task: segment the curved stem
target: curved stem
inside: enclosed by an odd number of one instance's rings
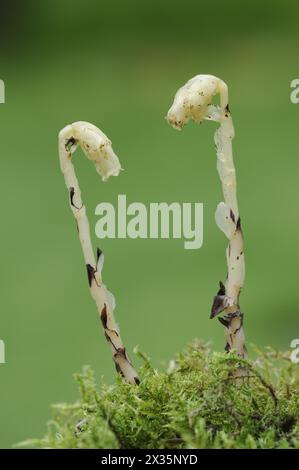
[[[211,314],[212,318],[224,309],[226,315],[218,320],[225,326],[227,339],[226,350],[235,349],[242,358],[246,357],[245,337],[243,327],[243,315],[240,311],[239,300],[240,293],[244,283],[245,275],[245,265],[243,243],[243,237],[237,199],[237,190],[235,166],[234,167],[232,148],[232,140],[234,136],[234,128],[228,106],[220,112],[219,127],[215,133],[215,141],[217,157],[217,167],[222,186],[225,203],[220,203],[216,210],[216,222],[219,227],[225,234],[229,240],[229,244],[226,252],[228,269],[227,278],[224,286],[221,282],[220,289],[214,299]]]
[[[220,124],[215,133],[215,140],[217,156],[217,167],[222,186],[225,202],[221,202],[217,207],[215,216],[217,225],[225,234],[230,241],[226,252],[228,269],[227,279],[225,285],[220,282],[220,288],[214,299],[211,312],[211,319],[224,310],[226,315],[218,320],[225,326],[227,339],[226,350],[236,349],[239,355],[244,358],[246,354],[245,341],[243,326],[243,315],[240,311],[239,302],[240,291],[244,283],[245,273],[245,267],[243,247],[243,238],[237,200],[236,187],[236,174],[233,160],[232,145],[232,140],[234,136],[234,130],[228,103],[228,86],[220,79],[211,75],[196,75],[177,91],[172,105],[167,114],[167,120],[174,128],[180,130],[191,119],[196,122],[201,122],[205,120],[212,120]],[[220,95],[220,106],[215,106],[211,104],[215,95]]]
[[[111,143],[103,133],[94,126],[88,123],[79,122],[65,127],[59,134],[59,149],[60,165],[69,194],[69,204],[76,222],[87,272],[88,283],[91,295],[96,304],[104,331],[105,337],[110,347],[112,355],[117,371],[128,383],[135,384],[139,383],[138,375],[129,359],[121,339],[119,329],[114,317],[115,302],[114,297],[103,283],[101,273],[103,267],[104,257],[103,253],[98,248],[96,256],[93,251],[90,234],[89,223],[85,206],[81,198],[81,192],[72,161],[72,155],[78,145],[82,147],[88,158],[94,162],[104,181],[111,175],[117,175],[121,169],[118,159],[112,150]]]

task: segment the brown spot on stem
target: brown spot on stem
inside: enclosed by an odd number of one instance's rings
[[[119,355],[125,358],[126,359],[127,359],[126,352],[125,348],[120,347],[120,348],[117,349],[117,355]]]
[[[238,316],[240,320],[240,326],[236,328],[233,334],[236,335],[241,329],[243,325],[243,314],[239,312],[238,311],[239,315]]]
[[[83,207],[83,203],[80,208],[75,205],[73,199],[75,194],[75,190],[74,187],[70,187],[69,190],[70,202],[71,206],[72,206],[78,210],[79,210]]]
[[[75,192],[74,187],[70,187],[69,189],[70,201],[71,205],[75,207],[74,202],[73,204],[73,199]]]
[[[228,305],[228,299],[226,295],[225,294],[225,288],[224,284],[220,281],[220,288],[213,300],[213,302],[210,315],[210,319],[214,318],[217,315],[225,309]]]
[[[237,221],[236,227],[237,231],[241,231],[241,221],[240,216]]]
[[[117,373],[119,373],[123,378],[124,376],[124,375],[118,363],[116,362],[115,361],[115,366]]]
[[[223,281],[219,281],[219,287],[220,287],[218,292],[217,295],[225,295],[226,291],[225,289],[225,285],[221,282]]]
[[[104,329],[113,334],[115,334],[116,337],[119,337],[119,333],[116,330],[108,328],[108,323],[107,325],[108,319],[107,308],[106,303],[105,303],[100,315],[102,325]],[[105,330],[105,336],[107,335],[111,344],[112,344],[116,351],[117,351],[117,349],[114,345],[111,339],[107,334]],[[106,338],[107,340],[107,337]]]
[[[225,327],[228,328],[230,323],[229,321],[222,317],[219,317],[218,319],[221,324]]]
[[[230,210],[230,217],[235,224],[235,216],[232,210]]]
[[[215,296],[213,302],[210,315],[210,319],[214,318],[217,314],[221,313],[226,307],[227,305],[225,296],[217,296],[219,295]]]
[[[140,384],[140,381],[138,377],[134,377],[135,384],[138,385]]]
[[[105,333],[105,337],[107,341],[107,342],[111,344],[115,351],[117,351],[117,349],[115,345],[108,334],[107,333],[105,330],[104,335]],[[108,331],[110,331],[109,329]]]
[[[104,306],[101,312],[101,321],[104,328],[105,329],[107,329],[107,313],[106,304],[104,304]]]
[[[93,266],[89,265],[91,264],[86,264],[87,273],[89,286],[90,288],[92,284],[92,280],[95,279],[95,273],[96,271]]]
[[[71,148],[75,143],[76,145],[76,141],[74,137],[71,137],[66,141],[65,146],[66,150],[69,152]]]

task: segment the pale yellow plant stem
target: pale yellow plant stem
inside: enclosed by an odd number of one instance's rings
[[[69,194],[69,204],[76,222],[80,241],[86,266],[88,283],[91,295],[97,306],[105,336],[111,350],[113,360],[117,371],[128,383],[135,384],[139,383],[138,375],[129,359],[125,348],[121,339],[119,329],[114,316],[115,302],[114,298],[102,281],[102,271],[104,259],[103,253],[98,248],[96,257],[91,244],[90,228],[85,206],[81,198],[81,192],[72,161],[72,156],[78,145],[83,149],[86,155],[95,165],[105,182],[112,175],[117,176],[121,168],[117,157],[114,153],[110,141],[104,133],[90,123],[82,122],[77,122],[65,127],[59,134],[59,147],[60,165]]]

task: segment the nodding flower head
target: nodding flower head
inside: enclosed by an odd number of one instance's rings
[[[228,105],[227,86],[221,79],[211,75],[197,75],[191,79],[182,87],[176,93],[173,104],[169,110],[166,118],[169,124],[175,128],[180,130],[191,119],[196,122],[201,122],[207,117],[208,107],[212,102],[213,97],[218,94],[220,94],[220,104],[223,109]]]
[[[93,162],[98,173],[102,176],[102,180],[105,181],[111,176],[117,176],[121,170],[121,166],[118,158],[112,148],[112,143],[102,131],[94,125],[87,122],[80,121],[72,124],[63,129],[60,134],[60,139],[63,138],[67,149],[72,153],[75,151],[78,145],[82,148],[87,158]]]

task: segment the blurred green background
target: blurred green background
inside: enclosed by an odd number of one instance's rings
[[[109,136],[125,170],[120,176],[103,185],[89,162],[78,152],[75,163],[93,229],[97,220],[93,210],[100,201],[116,202],[118,194],[126,194],[129,202],[204,202],[204,245],[199,251],[185,251],[181,240],[93,240],[107,255],[103,278],[117,299],[116,314],[125,343],[131,355],[136,344],[151,357],[158,368],[195,337],[211,342],[214,349],[223,350],[225,333],[218,322],[209,320],[209,311],[218,280],[226,278],[225,238],[214,223],[214,210],[222,195],[216,165],[213,137],[215,124],[189,125],[180,133],[170,128],[164,119],[176,89],[197,73],[210,73],[221,77],[229,84],[231,108],[236,130],[234,152],[237,169],[239,202],[245,239],[247,278],[241,300],[248,343],[287,349],[292,339],[299,336],[298,307],[298,130],[299,106],[290,103],[290,81],[299,76],[298,51],[298,25],[299,5],[292,1],[204,2],[197,0],[106,1],[46,0],[41,1],[1,0],[0,41],[0,77],[6,83],[6,104],[0,106],[1,204],[1,296],[0,337],[6,344],[6,364],[0,364],[0,447],[8,447],[22,439],[43,435],[51,403],[74,400],[78,394],[71,375],[85,364],[92,364],[98,377],[113,383],[115,372],[88,289],[81,251],[58,162],[57,133],[64,125],[77,120],[87,120],[97,125]]]

